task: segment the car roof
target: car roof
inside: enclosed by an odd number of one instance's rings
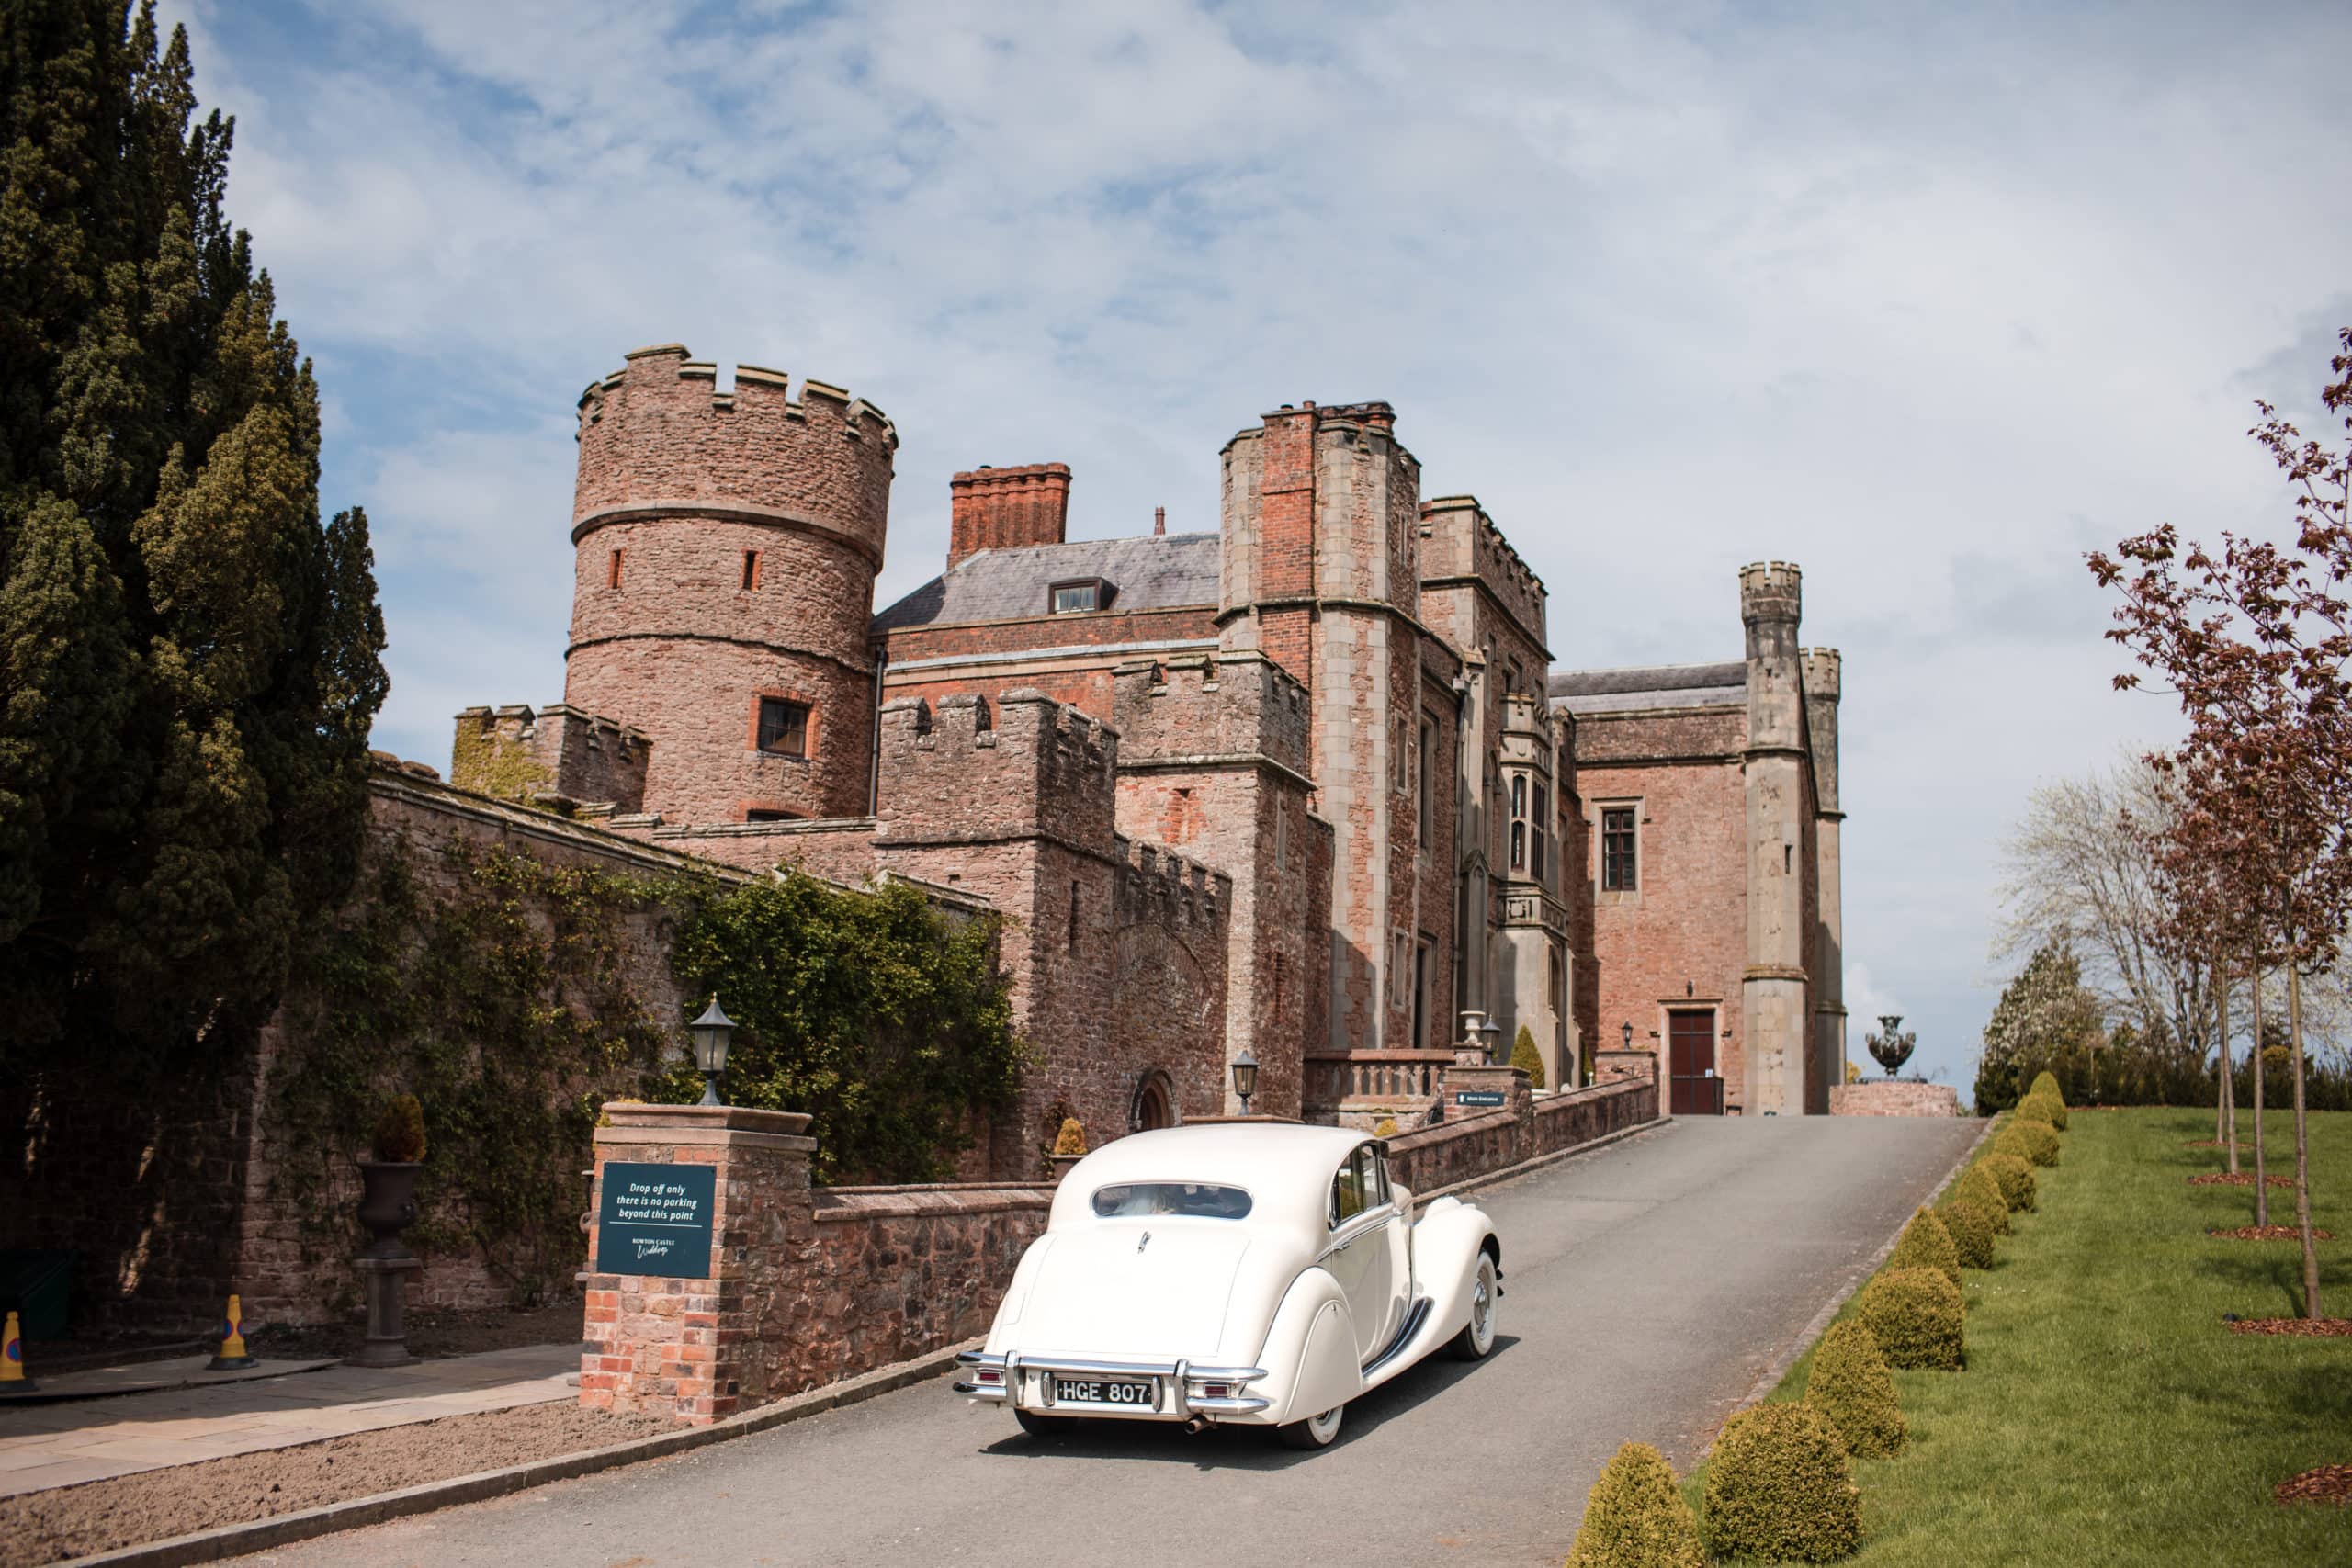
[[[1197,1124],[1144,1132],[1118,1139],[1086,1156],[1065,1178],[1055,1206],[1054,1221],[1080,1218],[1097,1188],[1129,1181],[1179,1181],[1236,1185],[1250,1190],[1266,1216],[1291,1210],[1298,1215],[1320,1215],[1331,1176],[1352,1148],[1374,1139],[1360,1129],[1254,1122]]]

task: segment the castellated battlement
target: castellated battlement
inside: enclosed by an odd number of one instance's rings
[[[1473,494],[1431,498],[1420,505],[1421,573],[1424,582],[1475,578],[1480,581],[1539,638],[1544,636],[1548,590]]]
[[[561,809],[588,805],[605,806],[616,812],[634,813],[641,807],[652,744],[635,728],[559,703],[536,709],[527,705],[469,707],[456,716],[450,783],[457,787],[503,799]]]
[[[575,525],[619,510],[661,506],[691,512],[693,502],[780,514],[847,536],[879,563],[898,434],[883,412],[836,386],[804,378],[797,401],[785,371],[739,365],[731,394],[716,390],[717,364],[694,360],[682,344],[633,350],[620,369],[588,386],[579,400],[579,468],[574,513]]]
[[[1749,564],[1740,570],[1740,591],[1743,619],[1747,622],[1770,621],[1796,622],[1801,618],[1802,576],[1799,567],[1792,563],[1772,561]]]
[[[1310,705],[1305,685],[1271,660],[1256,651],[1229,651],[1217,654],[1132,661],[1114,670],[1114,712],[1119,729],[1122,761],[1126,765],[1263,758],[1302,776],[1310,771]]]
[[[1836,700],[1839,697],[1842,663],[1840,652],[1835,649],[1815,648],[1800,650],[1804,685],[1808,697]]]
[[[1123,866],[1115,886],[1115,913],[1121,927],[1146,922],[1172,927],[1196,927],[1219,934],[1225,930],[1231,904],[1232,878],[1161,846],[1118,837],[1114,851]]]
[[[1107,855],[1112,849],[1119,733],[1082,711],[1030,688],[1016,688],[991,699],[976,694],[954,694],[938,699],[901,698],[883,705],[877,843],[933,843],[1037,836]]]

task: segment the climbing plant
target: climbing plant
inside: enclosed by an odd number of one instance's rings
[[[356,898],[319,934],[292,996],[270,1103],[277,1193],[299,1214],[308,1248],[330,1256],[351,1240],[350,1207],[334,1197],[389,1095],[408,1091],[419,1099],[430,1143],[418,1189],[421,1218],[408,1236],[426,1250],[470,1249],[525,1302],[560,1285],[579,1265],[582,1181],[601,1103],[609,1097],[674,1098],[664,1057],[679,1042],[678,1020],[663,1016],[629,981],[656,961],[627,962],[629,919],[699,906],[716,885],[699,877],[656,878],[555,864],[509,850],[447,842],[429,869],[413,852],[377,840]]]
[[[715,993],[739,1025],[724,1088],[730,1103],[811,1112],[818,1178],[827,1180],[926,1181],[952,1174],[954,1155],[971,1145],[974,1120],[1012,1102],[1028,1054],[1014,1033],[994,919],[944,916],[918,889],[899,882],[852,893],[796,872],[735,888],[699,903],[682,922],[673,961],[688,995],[698,1001]],[[690,1073],[681,1073],[673,1098],[684,1098]]]

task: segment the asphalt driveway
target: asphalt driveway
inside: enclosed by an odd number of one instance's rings
[[[1503,1240],[1507,1280],[1498,1351],[1479,1366],[1429,1361],[1351,1405],[1340,1442],[1319,1454],[1289,1453],[1262,1434],[1116,1426],[1070,1439],[1032,1440],[1003,1412],[967,1407],[940,1381],[695,1452],[258,1555],[247,1562],[295,1564],[582,1564],[626,1568],[711,1568],[718,1564],[1228,1565],[1241,1560],[1555,1564],[1566,1553],[1597,1470],[1625,1438],[1651,1440],[1683,1470],[1725,1416],[1942,1178],[1982,1127],[1974,1122],[1809,1118],[1681,1122],[1484,1192]]]

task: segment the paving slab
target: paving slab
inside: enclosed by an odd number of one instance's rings
[[[580,1353],[577,1342],[568,1341],[379,1369],[334,1364],[299,1375],[223,1380],[71,1403],[0,1408],[0,1496],[459,1415],[571,1398]]]
[[[262,1359],[252,1368],[212,1371],[209,1353],[164,1359],[131,1362],[45,1375],[36,1364],[29,1370],[38,1386],[32,1393],[0,1396],[0,1417],[13,1408],[40,1406],[61,1401],[110,1396],[187,1386],[205,1386],[278,1378],[338,1365],[338,1357]]]

